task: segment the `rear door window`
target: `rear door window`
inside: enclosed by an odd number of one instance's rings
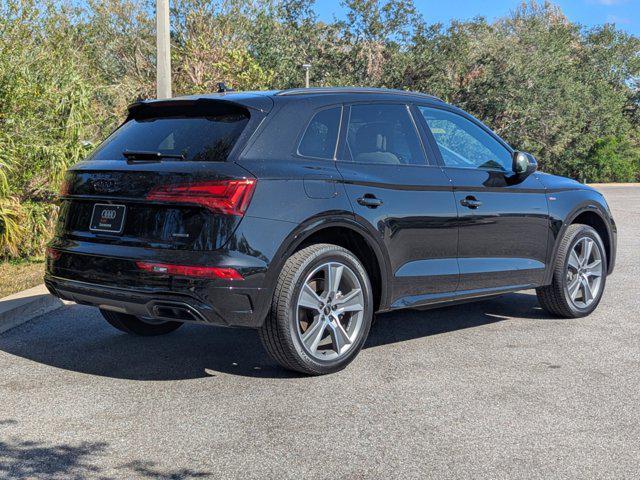
[[[397,165],[426,165],[424,152],[412,117],[407,106],[400,104],[366,104],[364,105],[352,105],[347,135],[347,155],[351,161],[358,163],[367,163]]]
[[[306,129],[298,148],[298,154],[302,156],[324,159],[334,159],[342,111],[341,106],[323,110],[314,115]]]
[[[131,119],[124,124],[102,143],[89,159],[96,160],[125,160],[124,151],[158,152],[163,155],[174,156],[182,156],[185,161],[201,161],[214,162],[225,161],[249,121],[249,114],[242,112],[207,116],[165,116],[154,118]]]

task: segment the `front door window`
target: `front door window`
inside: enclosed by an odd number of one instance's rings
[[[512,159],[511,154],[506,148],[479,126],[462,116],[443,110],[425,107],[418,107],[424,118],[436,142],[446,167],[492,170],[510,172],[512,168]]]

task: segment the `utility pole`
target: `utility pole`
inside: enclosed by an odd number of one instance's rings
[[[305,71],[305,84],[306,88],[309,88],[310,86],[310,69],[312,65],[310,64],[303,64],[302,66]]]
[[[172,94],[171,71],[170,44],[170,28],[169,5],[169,0],[156,0],[156,23],[157,57],[157,98],[171,98]]]

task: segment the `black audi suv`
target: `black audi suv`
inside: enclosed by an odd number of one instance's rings
[[[268,353],[284,367],[313,375],[337,371],[353,360],[365,342],[375,312],[440,305],[535,288],[542,308],[559,317],[581,317],[594,311],[602,296],[607,275],[613,270],[616,253],[616,227],[602,194],[573,180],[538,172],[534,157],[515,150],[474,117],[432,96],[402,91],[356,88],[315,88],[278,91],[225,93],[135,103],[129,108],[127,120],[86,159],[67,172],[61,193],[59,222],[48,251],[45,282],[52,295],[99,308],[106,320],[120,331],[140,335],[166,334],[186,322],[256,329]]]

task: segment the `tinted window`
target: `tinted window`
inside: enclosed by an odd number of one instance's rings
[[[227,157],[248,122],[248,116],[241,113],[233,113],[224,115],[201,117],[168,117],[137,119],[133,119],[127,122],[117,130],[94,152],[91,159],[102,160],[109,160],[126,159],[121,153],[126,150],[133,151],[147,151],[158,152],[169,155],[183,155],[186,161],[224,161]]]
[[[347,135],[348,155],[352,161],[360,163],[375,163],[395,165],[403,164],[424,165],[425,160],[421,144],[414,124],[407,107],[403,105],[353,105],[351,111]]]
[[[299,146],[298,151],[299,154],[305,156],[326,159],[333,159],[334,157],[340,123],[341,113],[341,107],[337,107],[318,112],[312,119],[307,127]]]
[[[435,139],[446,166],[455,167],[486,169],[493,169],[510,171],[512,167],[512,158],[510,152],[500,143],[476,124],[457,114],[441,110],[424,107],[419,107]]]

